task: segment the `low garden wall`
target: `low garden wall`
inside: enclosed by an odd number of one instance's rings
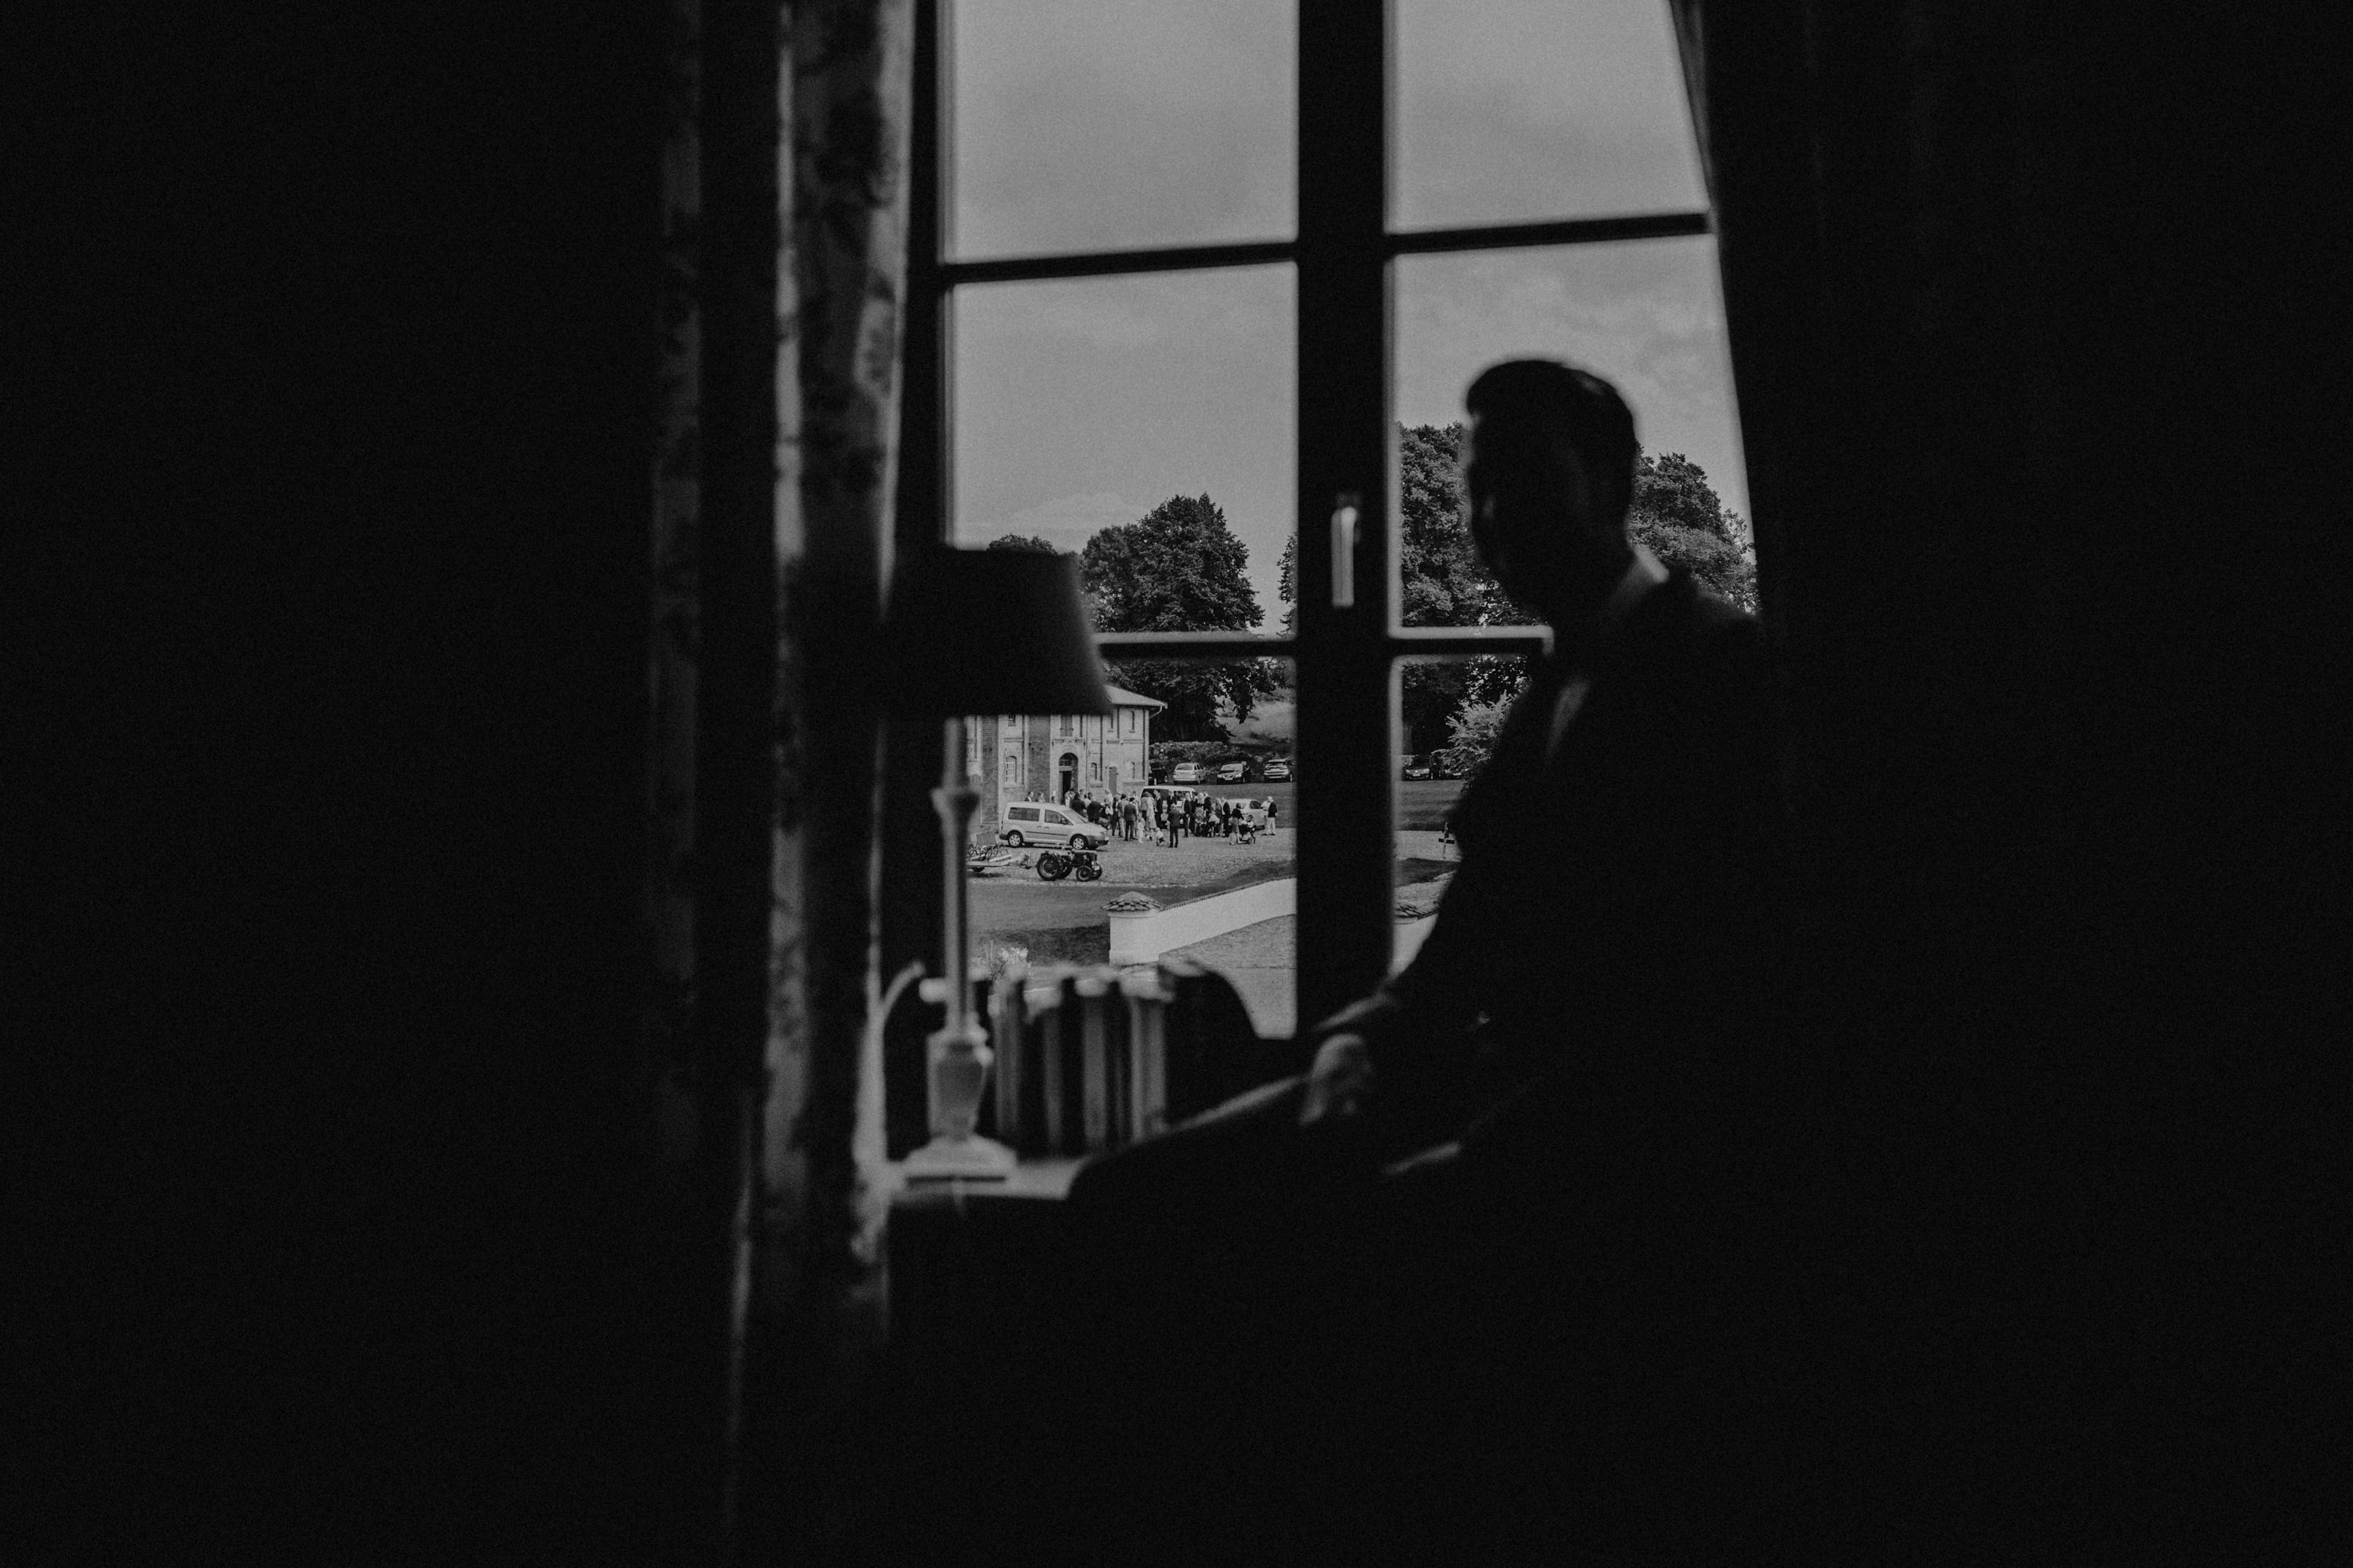
[[[1126,895],[1109,903],[1110,963],[1119,965],[1155,963],[1163,952],[1195,943],[1235,929],[1295,913],[1297,879],[1281,878],[1166,908],[1141,895]]]

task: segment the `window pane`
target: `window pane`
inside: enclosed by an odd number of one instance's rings
[[[1529,618],[1501,600],[1470,551],[1459,511],[1449,517],[1443,469],[1459,446],[1463,392],[1479,371],[1502,359],[1558,357],[1611,381],[1630,405],[1651,468],[1638,479],[1633,531],[1672,564],[1681,560],[1727,597],[1754,607],[1746,488],[1712,237],[1691,238],[1401,258],[1396,264],[1396,395],[1401,426],[1400,615],[1405,625],[1475,625],[1483,614],[1498,624]]]
[[[954,193],[951,254],[964,258],[1289,237],[1294,231],[1294,26],[1289,6],[1251,0],[959,0],[953,7]]]
[[[1240,568],[1248,594],[1219,584],[1226,601],[1246,600],[1232,629],[1280,629],[1279,573],[1293,502],[1293,270],[1288,266],[1185,274],[969,287],[956,290],[955,304],[955,539],[974,547],[1011,535],[1077,552],[1101,531],[1135,524],[1166,502],[1206,496],[1247,552]]]
[[[1404,659],[1398,663],[1396,823],[1396,950],[1399,965],[1410,958],[1460,858],[1447,825],[1453,806],[1523,679],[1523,660],[1517,658]]]
[[[1400,229],[1702,208],[1706,203],[1668,13],[1664,0],[1395,0],[1398,128],[1393,224]]]
[[[976,721],[969,728],[989,752],[975,773],[981,801],[973,824],[976,854],[1000,858],[977,868],[968,888],[974,965],[979,974],[1056,963],[1130,966],[1183,958],[1219,971],[1235,984],[1261,1036],[1290,1035],[1295,1026],[1293,853],[1296,816],[1287,774],[1293,734],[1290,661],[1264,660],[1245,717],[1229,700],[1216,706],[1216,726],[1224,739],[1169,743],[1157,727],[1170,709],[1123,681],[1154,689],[1172,706],[1184,700],[1159,668],[1113,668],[1118,721],[1093,734],[1065,735],[1055,718]],[[1095,853],[1103,876],[1091,882],[1042,858],[1045,849],[1067,849],[1072,834],[1105,840]],[[1131,894],[1159,907],[1117,921],[1107,904]],[[1203,803],[1169,834],[1168,805]],[[1070,794],[1074,818],[1054,810]]]

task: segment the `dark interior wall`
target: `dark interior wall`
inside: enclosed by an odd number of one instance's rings
[[[45,1506],[10,1511],[55,1541],[232,1542],[330,1561],[532,1559],[591,1543],[622,1555],[661,1428],[653,1238],[674,1228],[647,1200],[632,1055],[659,11],[590,5],[184,9],[90,21],[40,50],[29,205],[17,213],[39,282],[11,303],[35,356],[13,399],[37,474],[10,505],[11,543],[31,556],[10,629],[33,718],[11,743],[31,805],[12,820],[12,890],[29,923],[19,992],[44,1026],[14,1037],[41,1247],[11,1264],[34,1284],[31,1372],[9,1423],[41,1456]]]

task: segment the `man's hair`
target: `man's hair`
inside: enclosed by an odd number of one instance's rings
[[[1465,393],[1466,410],[1480,420],[1510,425],[1560,420],[1577,454],[1598,484],[1609,488],[1620,510],[1631,501],[1633,474],[1640,452],[1631,412],[1613,386],[1600,378],[1555,360],[1526,359],[1501,362],[1480,373]]]

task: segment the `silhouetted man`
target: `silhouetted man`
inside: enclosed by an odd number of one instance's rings
[[[1462,858],[1415,961],[1372,994],[1308,1030],[1314,1065],[1156,1140],[1093,1162],[1073,1184],[1071,1210],[1108,1274],[1136,1294],[1097,1309],[1142,1344],[1145,1419],[1248,1422],[1257,1439],[1295,1419],[1287,1472],[1314,1478],[1303,1503],[1325,1524],[1360,1512],[1389,1528],[1433,1522],[1442,1493],[1476,1481],[1490,1506],[1456,1524],[1493,1522],[1502,1496],[1560,1503],[1557,1525],[1585,1542],[1666,1542],[1724,1500],[1753,1454],[1763,1279],[1746,1260],[1794,1168],[1796,1074],[1775,1021],[1774,945],[1787,926],[1765,646],[1757,625],[1626,536],[1638,449],[1631,416],[1607,383],[1556,363],[1524,360],[1493,366],[1471,385],[1464,483],[1473,540],[1506,593],[1552,625],[1556,637],[1451,818]],[[1171,1471],[1207,1456],[1177,1449]]]

